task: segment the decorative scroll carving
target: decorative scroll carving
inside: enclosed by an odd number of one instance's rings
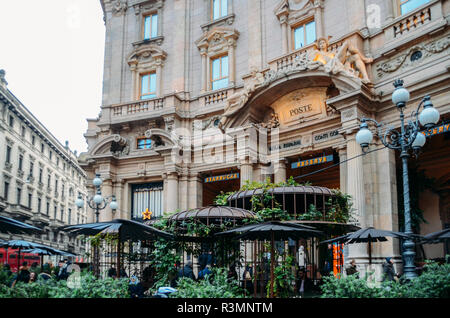
[[[277,113],[273,112],[271,114],[271,118],[268,122],[259,124],[259,126],[263,127],[264,128],[270,129],[272,128],[276,128],[280,126],[279,118]]]
[[[119,135],[115,135],[112,142],[111,143],[110,149],[111,153],[117,156],[124,155],[128,155],[130,150],[129,143],[127,139]]]
[[[377,77],[382,78],[385,74],[394,72],[402,68],[407,68],[417,63],[420,63],[434,54],[440,53],[447,49],[450,45],[450,35],[449,35],[436,41],[426,44],[419,44],[412,47],[404,53],[388,61],[380,63],[376,67]],[[411,59],[412,54],[418,51],[421,51],[421,57],[418,59]]]

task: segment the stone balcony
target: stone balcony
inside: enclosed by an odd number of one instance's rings
[[[13,204],[9,206],[10,210],[10,214],[16,218],[20,220],[27,220],[32,218],[34,214],[31,209],[27,207],[20,204]]]
[[[379,33],[373,34],[372,37],[376,37],[380,35],[384,37],[383,45],[379,51],[379,55],[390,55],[396,52],[396,48],[401,46],[411,41],[417,41],[418,38],[426,36],[431,36],[445,29],[448,23],[446,19],[443,15],[443,0],[433,0],[428,3],[404,15],[397,17],[382,27]]]

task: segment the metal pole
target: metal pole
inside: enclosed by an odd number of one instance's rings
[[[403,110],[400,108],[401,130],[402,137],[401,140],[402,151],[399,157],[402,159],[403,179],[403,187],[404,209],[405,235],[406,233],[409,237],[412,233],[410,207],[409,179],[408,176],[408,159],[409,157],[408,150],[405,144],[405,140],[406,136],[405,131]],[[414,261],[415,255],[414,247],[415,245],[411,239],[407,239],[403,244],[404,248],[403,253],[404,269],[404,273],[406,278],[411,279],[417,277],[415,269]]]

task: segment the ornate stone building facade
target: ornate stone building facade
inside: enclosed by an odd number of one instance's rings
[[[87,142],[89,151],[81,156],[90,180],[99,172],[105,181],[105,195],[115,194],[119,202],[119,211],[102,211],[101,220],[116,218],[139,218],[147,207],[158,217],[163,211],[172,212],[211,204],[214,196],[223,191],[237,190],[246,180],[261,181],[268,177],[277,182],[293,176],[299,181],[341,190],[352,195],[354,208],[360,225],[392,230],[398,230],[397,170],[399,166],[398,154],[386,148],[363,156],[355,137],[362,117],[370,117],[399,128],[399,113],[391,100],[394,79],[401,78],[412,95],[406,114],[413,110],[425,94],[429,94],[444,123],[449,122],[450,104],[449,100],[450,32],[448,27],[450,2],[441,0],[238,0],[102,0],[106,32],[103,100],[99,118],[88,119]],[[422,155],[410,161],[414,168],[437,180],[434,190],[423,190],[418,199],[426,219],[432,220],[421,229],[427,233],[449,224],[449,133],[436,133],[428,139]],[[375,263],[387,256],[401,257],[397,243],[375,244],[372,253]],[[366,246],[350,246],[349,255],[361,264],[367,263]],[[333,159],[319,165],[297,166],[297,162],[326,156]],[[426,247],[427,256],[438,257],[443,255],[443,245]],[[382,143],[376,142],[371,148],[379,148]],[[318,173],[311,173],[323,168],[329,168]],[[233,177],[209,178],[223,175]]]
[[[1,176],[0,181],[0,213],[5,216],[13,218],[36,226],[46,231],[44,234],[33,237],[1,234],[0,238],[4,240],[21,238],[81,255],[85,252],[85,245],[79,240],[68,236],[58,230],[61,225],[87,223],[87,208],[77,209],[75,202],[78,194],[86,196],[86,174],[78,164],[76,156],[69,148],[67,143],[64,147],[27,108],[8,90],[4,71],[0,69],[0,148],[2,152],[0,159]]]

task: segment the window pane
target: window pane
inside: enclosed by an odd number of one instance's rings
[[[303,47],[305,45],[304,42],[304,27],[302,26],[297,28],[296,28],[294,33],[295,43],[295,49],[299,49]]]
[[[424,4],[429,2],[429,0],[409,0],[401,5],[401,13],[402,15],[407,13],[411,11],[420,6],[424,5]]]
[[[221,15],[222,17],[227,15],[228,13],[228,7],[227,9],[228,0],[221,0]]]
[[[156,94],[146,94],[148,95],[143,95],[141,96],[141,100],[149,99],[157,97],[156,96]]]
[[[156,92],[156,73],[152,73],[154,74],[150,74],[150,79],[149,92],[152,93]]]
[[[151,20],[151,16],[147,16],[145,17],[144,28],[144,39],[149,39],[150,37]]]
[[[311,23],[306,24],[306,45],[313,43],[316,39],[315,22],[316,21],[309,22]]]
[[[213,82],[212,89],[214,90],[224,88],[228,86],[228,78],[223,78],[225,79],[218,80]]]
[[[220,16],[220,0],[213,0],[213,19],[218,19]]]
[[[150,76],[148,75],[143,75],[141,81],[141,94],[144,95],[148,93],[149,86],[149,82]]]
[[[157,37],[158,31],[158,16],[159,15],[156,14],[152,15],[152,21],[151,32],[151,36],[152,38]]]
[[[222,69],[221,67],[222,72],[221,77],[228,77],[229,68],[228,61],[228,56],[224,56],[223,58],[222,56]]]
[[[220,58],[213,60],[212,65],[212,76],[213,80],[216,79],[220,78]]]

